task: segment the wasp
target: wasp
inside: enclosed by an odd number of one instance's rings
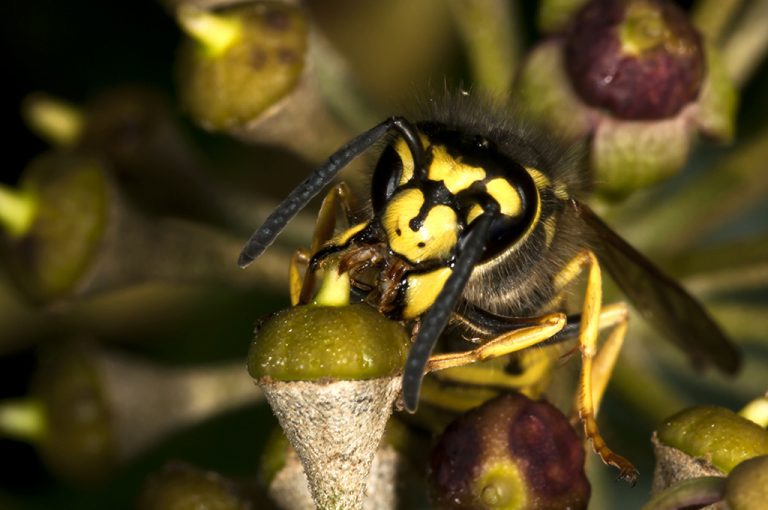
[[[633,483],[638,474],[630,462],[612,451],[601,438],[596,422],[594,394],[605,388],[594,389],[592,374],[600,331],[608,331],[608,341],[621,345],[628,326],[628,305],[624,303],[602,304],[602,268],[606,269],[637,310],[690,357],[696,367],[710,363],[728,374],[738,370],[739,354],[702,305],[603,222],[579,197],[584,192],[583,175],[570,151],[505,110],[462,99],[433,100],[424,120],[413,122],[398,116],[391,117],[349,141],[289,194],[246,243],[238,262],[243,268],[263,252],[292,218],[323,190],[348,163],[377,144],[384,144],[371,178],[371,214],[323,243],[314,243],[307,263],[310,274],[335,257],[338,271],[350,274],[358,287],[375,294],[378,310],[394,320],[413,321],[415,337],[404,368],[402,386],[404,408],[415,412],[425,371],[454,367],[575,336],[582,359],[577,406],[587,436],[604,462],[620,469],[620,476]],[[449,322],[457,324],[482,341],[479,348],[467,352],[432,354],[438,340]],[[587,277],[580,313],[566,315],[562,294],[583,272]],[[348,190],[342,183],[329,192],[326,203],[345,202]]]

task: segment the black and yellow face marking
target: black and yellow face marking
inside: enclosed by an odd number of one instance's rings
[[[500,211],[493,223],[483,258],[488,259],[520,241],[530,229],[538,214],[540,203],[538,186],[531,175],[518,163],[501,154],[493,143],[480,136],[471,136],[438,123],[422,123],[417,126],[425,160],[422,169],[415,169],[411,149],[404,139],[398,138],[385,149],[374,172],[372,199],[376,216],[382,223],[393,252],[416,264],[427,262],[446,262],[454,257],[464,231],[481,215],[488,204],[493,203]]]
[[[452,257],[458,240],[460,225],[456,210],[445,204],[428,205],[423,192],[416,188],[407,188],[396,193],[388,203],[381,216],[381,223],[387,238],[387,244],[394,253],[403,257],[412,263],[417,264],[430,260],[445,261]]]

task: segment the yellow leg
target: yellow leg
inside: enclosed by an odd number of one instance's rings
[[[598,413],[601,401],[614,369],[627,332],[629,313],[625,303],[616,303],[609,305],[603,306],[600,314],[599,329],[603,330],[612,328],[607,338],[599,348],[594,358],[592,376],[592,394],[595,417]]]
[[[350,191],[346,184],[340,183],[332,188],[326,195],[319,210],[309,252],[301,250],[295,254],[291,262],[290,284],[291,288],[291,301],[293,305],[310,302],[314,290],[316,279],[314,272],[305,270],[303,280],[298,275],[298,267],[300,262],[306,265],[312,255],[326,242],[333,237],[336,225],[337,210],[340,206],[346,218],[350,219],[350,209],[349,205]],[[302,283],[296,292],[297,283],[300,279]]]
[[[596,409],[594,397],[593,374],[601,312],[602,288],[601,271],[595,255],[588,250],[577,256],[583,266],[588,268],[588,277],[581,319],[581,325],[579,333],[579,346],[582,356],[582,367],[580,378],[578,397],[578,411],[585,430],[585,435],[591,440],[593,448],[605,463],[616,467],[620,472],[619,477],[632,484],[636,482],[637,472],[633,465],[625,458],[613,452],[607,445],[600,434],[596,421]],[[605,389],[605,383],[601,382],[601,391]]]
[[[324,243],[333,237],[336,225],[336,219],[338,208],[341,207],[344,217],[349,220],[351,215],[349,202],[351,193],[347,185],[342,182],[333,187],[326,195],[322,203],[317,217],[315,229],[311,246],[311,253],[315,253]]]
[[[289,269],[289,276],[290,296],[291,306],[295,306],[299,304],[301,291],[304,284],[304,278],[303,276],[306,272],[310,257],[309,252],[305,249],[299,248],[294,253],[291,259]]]
[[[431,357],[426,367],[426,372],[441,370],[465,365],[479,361],[506,355],[538,344],[550,338],[560,331],[566,324],[566,315],[559,313],[555,313],[540,318],[535,325],[514,330],[499,336],[470,351],[440,354]]]

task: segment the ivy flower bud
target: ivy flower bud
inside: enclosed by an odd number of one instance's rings
[[[768,499],[768,454],[741,462],[741,463],[732,470],[726,483],[725,492],[725,499],[729,509],[734,510],[755,510],[763,507]]]
[[[218,414],[258,402],[263,398],[252,386],[240,363],[178,368],[155,364],[118,353],[102,350],[90,342],[70,342],[52,342],[42,350],[40,364],[34,378],[32,394],[23,401],[0,402],[0,433],[27,440],[35,444],[47,467],[60,479],[81,484],[104,481],[120,466],[136,458],[157,442],[178,430]]]
[[[543,401],[533,401],[520,394],[504,394],[463,415],[447,427],[432,452],[429,482],[433,501],[437,509],[582,509],[587,507],[590,493],[590,486],[584,471],[585,448],[566,417],[552,405]]]
[[[729,473],[735,466],[747,459],[768,454],[768,433],[765,429],[725,408],[713,406],[698,406],[684,410],[669,418],[659,427],[654,437],[654,443],[657,460],[653,486],[655,493],[683,480],[703,476],[722,476]]]
[[[544,41],[531,52],[518,80],[516,93],[533,115],[570,141],[589,140],[589,161],[595,189],[608,197],[619,197],[662,180],[678,171],[685,163],[696,131],[718,141],[729,141],[733,136],[737,98],[737,93],[716,51],[699,33],[682,10],[673,3],[663,0],[631,0],[623,1],[593,0],[586,3],[562,29],[562,34]]]
[[[307,45],[308,27],[306,17],[300,9],[289,5],[257,3],[239,5],[215,12],[189,6],[181,6],[176,14],[180,25],[190,36],[181,49],[180,59],[181,89],[183,103],[198,122],[212,130],[221,130],[243,125],[256,118],[264,111],[293,90],[297,84],[304,68]]]
[[[703,81],[705,64],[701,38],[682,11],[674,3],[645,0],[625,3],[601,0],[589,3],[575,18],[565,42],[565,58],[566,70],[574,88],[582,99],[591,106],[607,110],[617,118],[643,120],[666,118],[677,114],[683,107],[697,98]]]
[[[254,507],[240,494],[235,483],[215,472],[204,471],[187,464],[178,462],[174,462],[165,466],[162,471],[152,476],[145,484],[139,497],[138,508],[142,510],[182,510],[192,508],[201,508],[216,510],[250,510]]]
[[[258,327],[248,357],[248,370],[264,393],[304,468],[312,496],[318,508],[360,508],[363,502],[370,470],[386,424],[401,388],[401,373],[410,344],[408,335],[400,324],[388,320],[366,304],[348,305],[349,280],[346,274],[339,275],[333,268],[326,271],[323,287],[313,304],[294,307],[277,313]]]

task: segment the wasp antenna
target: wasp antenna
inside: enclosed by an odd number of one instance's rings
[[[410,412],[415,412],[418,402],[421,383],[426,365],[438,339],[446,325],[457,302],[461,295],[474,267],[483,253],[492,221],[496,214],[486,212],[473,222],[451,274],[435,302],[422,318],[418,334],[406,361],[403,377],[403,401],[406,409]]]
[[[423,150],[416,129],[403,117],[391,117],[351,140],[330,156],[328,160],[292,191],[270,215],[256,232],[248,240],[238,258],[238,266],[245,267],[266,250],[285,227],[323,188],[329,184],[342,168],[393,129],[399,131],[406,141],[411,151],[415,162],[423,163]]]

